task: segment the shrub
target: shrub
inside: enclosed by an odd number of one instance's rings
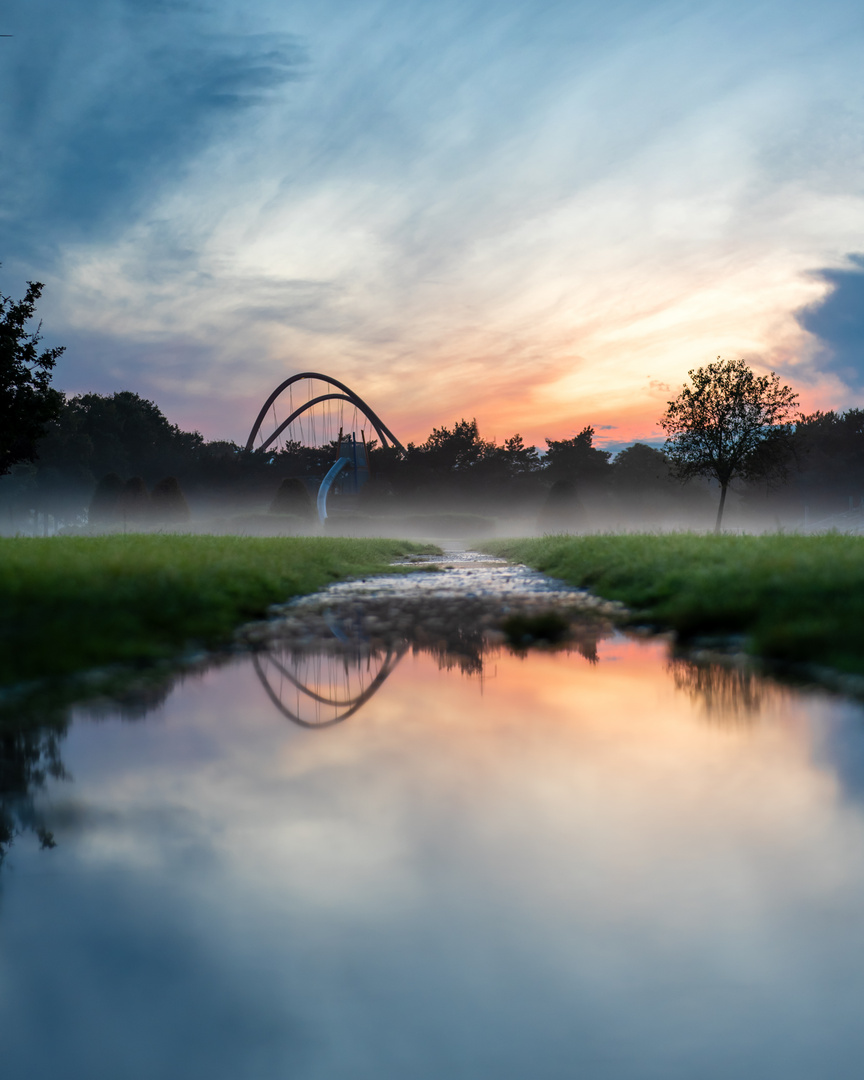
[[[124,486],[120,477],[115,472],[109,472],[99,480],[90,502],[88,514],[88,520],[90,524],[100,525],[115,523],[119,518],[118,501]]]
[[[158,482],[151,493],[152,515],[155,521],[167,523],[183,523],[189,520],[190,514],[188,505],[179,483],[175,477],[166,477]]]
[[[142,478],[135,476],[126,481],[119,495],[117,503],[117,511],[120,518],[124,523],[139,524],[146,522],[152,515],[152,502],[145,483]]]
[[[302,481],[296,477],[283,479],[270,507],[270,513],[292,515],[305,518],[311,518],[314,514],[314,507],[308,491]]]

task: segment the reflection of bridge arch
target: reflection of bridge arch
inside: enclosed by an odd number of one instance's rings
[[[342,382],[327,375],[314,372],[302,372],[291,377],[280,384],[269,396],[262,407],[251,429],[245,449],[251,451],[270,410],[274,410],[274,430],[260,443],[259,450],[267,449],[289,428],[300,420],[305,413],[326,402],[346,402],[366,417],[376,432],[382,447],[392,446],[404,453],[404,447],[366,402]],[[293,403],[292,388],[303,380],[313,380],[336,388],[340,393],[330,392],[307,396],[307,400],[295,408]],[[288,417],[280,423],[275,416],[275,402],[287,390],[289,394],[290,407]]]
[[[273,646],[266,651],[252,654],[255,670],[270,700],[287,719],[305,728],[325,728],[341,722],[357,712],[381,687],[405,654],[408,645],[402,645],[397,648],[389,647],[383,655],[377,656],[298,652],[288,647]]]

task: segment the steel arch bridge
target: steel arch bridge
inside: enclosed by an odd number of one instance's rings
[[[302,372],[288,378],[276,387],[264,403],[252,427],[245,447],[246,451],[265,450],[272,446],[286,431],[290,432],[295,425],[302,425],[303,416],[327,402],[347,403],[368,420],[384,448],[391,447],[404,454],[404,447],[367,403],[345,384],[325,374],[314,372]],[[280,422],[276,414],[276,401],[287,392],[289,408],[288,417]],[[294,403],[294,389],[304,380],[308,380],[306,399],[296,407]],[[318,393],[313,396],[311,388],[314,381],[333,387],[339,392]],[[268,435],[261,435],[261,429],[272,409],[274,426]],[[261,442],[256,449],[255,442],[260,436]]]

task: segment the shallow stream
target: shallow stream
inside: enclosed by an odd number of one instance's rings
[[[5,740],[1,758],[5,820],[13,829],[0,870],[0,1028],[4,1077],[79,1080],[482,1078],[858,1078],[864,1037],[864,715],[858,704],[823,693],[786,688],[743,667],[700,664],[670,656],[667,642],[626,637],[613,628],[614,610],[523,570],[461,558],[454,570],[348,585],[280,610],[245,634],[256,647],[190,673],[139,701],[90,703]],[[561,646],[510,648],[498,629],[501,619],[524,609],[567,611],[572,634]]]

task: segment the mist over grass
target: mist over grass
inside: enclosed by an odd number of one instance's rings
[[[775,661],[824,665],[849,673],[864,674],[864,537],[836,534],[805,536],[777,534],[721,536],[674,533],[573,536],[550,536],[534,539],[483,541],[481,550],[527,564],[573,585],[587,587],[606,598],[621,601],[633,610],[635,620],[673,628],[685,642],[701,636],[743,635],[748,651]]]
[[[430,550],[430,546],[404,541],[336,538],[269,538],[131,534],[98,537],[0,538],[0,686],[46,676],[63,676],[95,665],[140,663],[165,658],[190,647],[213,646],[227,640],[238,623],[261,616],[269,604],[314,591],[340,579],[390,571],[390,560],[406,554]]]

